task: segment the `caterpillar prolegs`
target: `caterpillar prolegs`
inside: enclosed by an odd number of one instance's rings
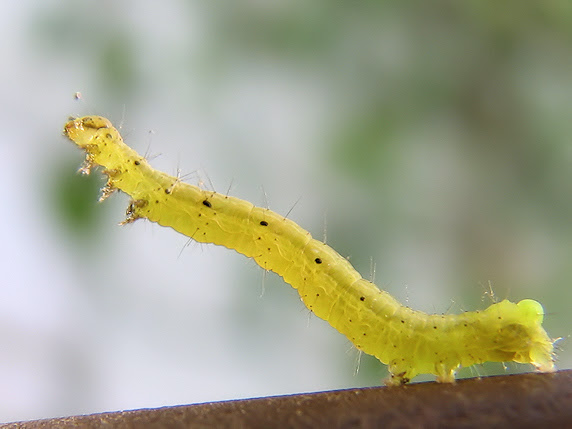
[[[425,314],[402,305],[386,292],[361,277],[348,261],[327,245],[317,240],[294,222],[268,209],[257,207],[246,201],[188,184],[152,168],[147,161],[124,143],[118,131],[107,119],[97,116],[88,116],[66,122],[64,134],[87,153],[83,171],[88,173],[92,166],[101,165],[109,179],[102,194],[102,200],[117,188],[132,197],[125,223],[144,218],[171,228],[199,242],[221,245],[252,258],[264,269],[274,271],[299,292],[302,301],[314,313],[347,337],[359,350],[375,356],[388,367],[390,374],[386,384],[403,384],[419,374],[435,374],[439,382],[453,382],[458,368],[488,361],[530,363],[539,371],[553,371],[553,342],[542,327],[544,309],[538,302],[528,299],[515,303],[506,300],[493,304],[485,310],[452,315]]]

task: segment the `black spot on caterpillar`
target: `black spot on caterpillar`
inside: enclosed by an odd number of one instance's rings
[[[104,198],[117,188],[131,196],[132,201],[128,208],[126,222],[144,218],[172,228],[198,241],[225,246],[254,259],[264,269],[274,271],[297,290],[306,306],[353,342],[358,349],[375,356],[389,367],[390,376],[386,384],[402,384],[423,373],[435,374],[439,382],[453,382],[458,368],[488,361],[530,363],[540,371],[553,371],[553,342],[542,327],[544,310],[538,302],[528,299],[515,303],[506,300],[494,304],[481,312],[467,312],[457,315],[433,315],[413,310],[400,304],[393,297],[362,278],[346,259],[325,244],[312,238],[310,234],[295,223],[267,209],[256,207],[244,200],[200,189],[154,169],[134,151],[125,145],[119,133],[107,119],[95,115],[68,121],[63,133],[87,153],[82,172],[88,172],[93,165],[102,165],[109,178],[103,193]],[[268,227],[261,232],[260,226]]]

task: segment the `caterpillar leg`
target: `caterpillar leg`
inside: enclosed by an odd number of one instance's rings
[[[406,376],[406,373],[402,373],[398,374],[390,373],[390,375],[384,380],[384,384],[387,386],[397,386],[405,384],[409,382],[410,378]]]
[[[414,377],[419,374],[412,367],[403,362],[402,365],[394,364],[389,366],[390,375],[383,382],[388,386],[394,386],[406,384]],[[440,383],[454,383],[456,372],[460,365],[451,366],[444,363],[437,363],[433,372],[436,376],[436,381]]]
[[[408,383],[411,379],[417,375],[417,372],[414,372],[412,368],[411,363],[403,359],[399,361],[395,360],[388,365],[389,376],[384,380],[384,384],[388,386],[395,386],[402,385]]]
[[[449,366],[442,364],[438,364],[440,365],[436,365],[435,371],[436,377],[437,375],[436,381],[440,383],[455,383],[455,376],[456,372],[459,367],[459,365],[452,368]]]

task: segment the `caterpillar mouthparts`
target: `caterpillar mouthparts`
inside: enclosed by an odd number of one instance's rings
[[[530,363],[539,371],[547,372],[554,371],[553,342],[542,327],[544,311],[540,303],[529,299],[514,303],[506,300],[493,304],[483,311],[466,312],[458,315],[431,315],[403,306],[390,295],[362,277],[347,260],[326,244],[317,240],[294,222],[268,209],[257,207],[246,201],[184,183],[177,178],[153,169],[146,160],[125,144],[120,134],[108,119],[97,116],[85,116],[65,123],[64,134],[87,153],[81,171],[87,175],[93,166],[102,166],[108,179],[102,193],[102,200],[118,189],[132,197],[124,224],[143,218],[175,230],[199,242],[221,245],[254,259],[262,268],[275,272],[298,291],[304,304],[319,317],[327,321],[354,344],[357,349],[375,356],[388,367],[390,374],[386,384],[404,384],[420,373],[436,374],[438,382],[453,382],[458,368],[488,361]]]

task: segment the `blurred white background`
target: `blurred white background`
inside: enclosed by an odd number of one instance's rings
[[[167,172],[189,174],[187,181],[231,194],[285,214],[319,238],[323,237],[369,279],[375,262],[377,283],[414,308],[439,313],[485,308],[491,301],[485,294],[490,280],[498,299],[539,299],[547,311],[545,326],[552,337],[562,337],[558,368],[572,366],[567,337],[571,327],[572,187],[572,8],[566,0],[535,3],[466,1],[333,3],[329,1],[267,2],[244,0],[223,4],[204,0],[132,1],[21,1],[0,5],[1,92],[0,180],[3,185],[0,225],[0,422],[380,384],[386,368],[364,355],[357,376],[358,354],[346,339],[305,309],[294,290],[273,274],[265,274],[252,261],[224,248],[187,243],[187,238],[145,221],[119,228],[128,198],[118,194],[103,204],[96,203],[102,177],[75,175],[83,154],[60,134],[69,115],[101,114],[120,124],[127,143],[152,157],[152,165]],[[532,370],[527,366],[492,364],[462,371],[465,377]]]

